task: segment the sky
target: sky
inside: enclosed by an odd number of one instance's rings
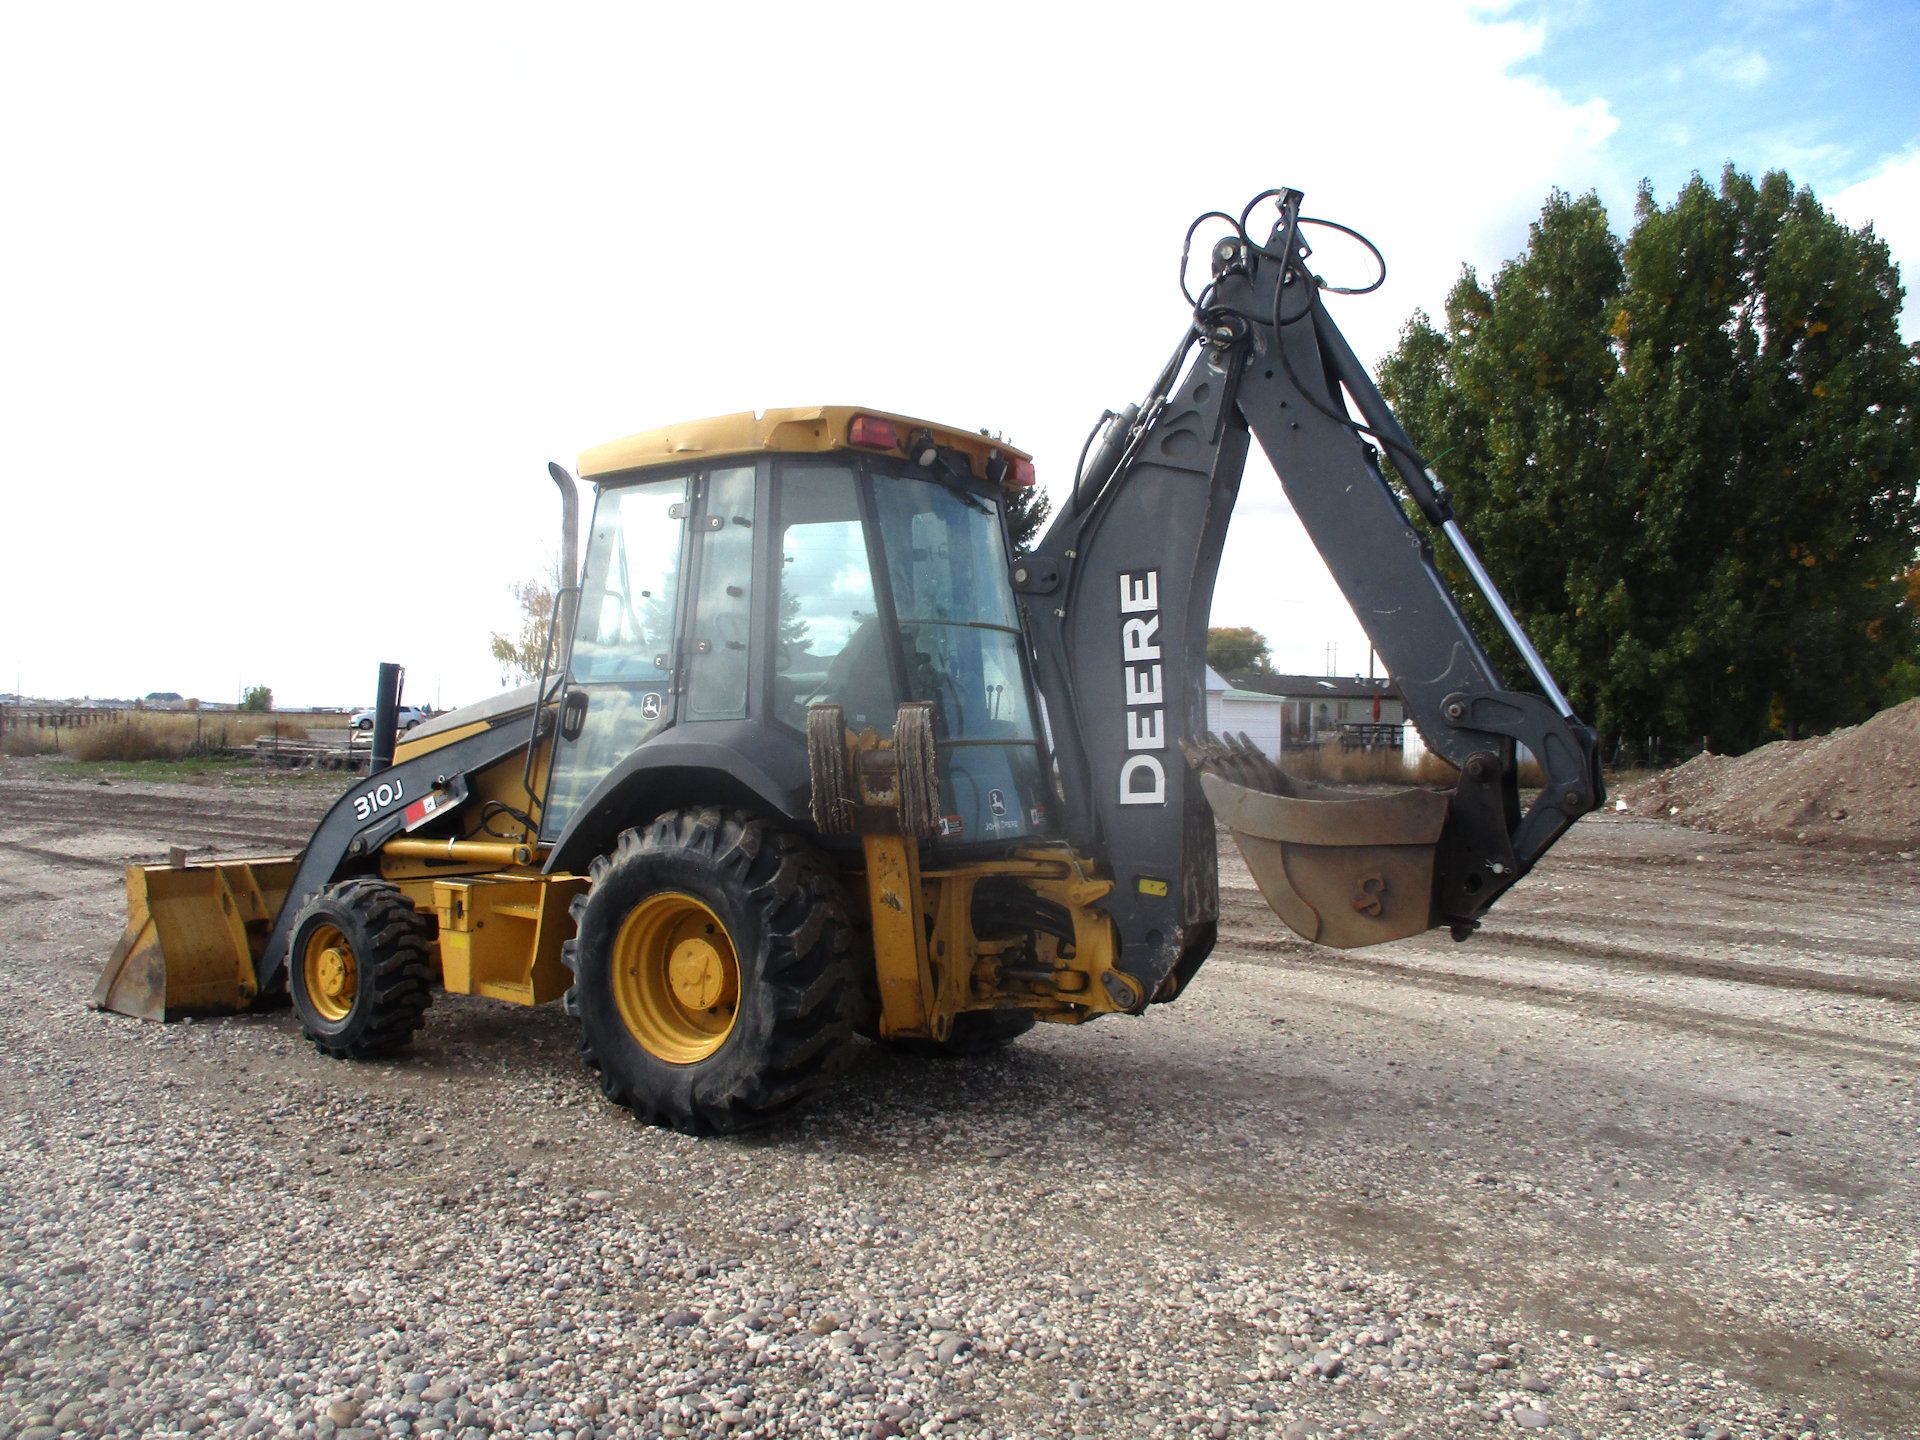
[[[5,556],[0,691],[125,698],[161,689],[222,701],[265,683],[282,705],[366,704],[379,660],[407,665],[409,701],[451,707],[499,688],[487,636],[515,624],[512,583],[547,570],[557,549],[558,504],[544,464],[620,435],[702,415],[816,403],[859,404],[997,432],[1035,454],[1042,483],[1059,495],[1098,413],[1138,399],[1187,323],[1174,267],[1187,221],[1281,183],[1305,190],[1308,210],[1360,228],[1386,252],[1388,284],[1333,311],[1362,357],[1381,356],[1416,306],[1435,312],[1463,263],[1489,271],[1517,251],[1549,190],[1598,191],[1622,229],[1642,178],[1665,200],[1694,170],[1786,168],[1852,224],[1872,223],[1911,275],[1920,263],[1920,33],[1907,3],[1320,3],[1201,8],[742,4],[725,5],[10,6],[0,10],[0,177],[8,202],[0,292],[0,517]],[[1263,463],[1254,462],[1224,561],[1212,619],[1263,631],[1282,670],[1365,673],[1368,648]],[[1318,254],[1329,281],[1366,277],[1367,258],[1329,243]]]

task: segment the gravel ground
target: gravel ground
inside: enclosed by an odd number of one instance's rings
[[[90,1012],[85,1000],[120,923],[119,865],[183,842],[235,855],[299,841],[326,794],[277,786],[84,785],[14,762],[0,783],[0,1164],[0,1440],[83,1435],[509,1436],[1333,1436],[1911,1436],[1920,1432],[1920,1185],[1918,864],[1827,855],[1616,816],[1585,821],[1468,946],[1433,937],[1344,958],[1288,938],[1229,862],[1222,950],[1178,1005],[1074,1030],[1048,1027],[984,1063],[915,1062],[869,1048],[849,1083],[791,1126],[743,1139],[697,1141],[643,1128],[599,1100],[560,1012],[446,999],[405,1062],[350,1066],[318,1057],[283,1012],[161,1027]]]

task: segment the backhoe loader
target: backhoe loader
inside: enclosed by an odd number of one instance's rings
[[[437,990],[533,1005],[564,999],[605,1095],[648,1120],[694,1133],[728,1132],[787,1111],[833,1076],[857,1035],[928,1051],[980,1053],[1042,1022],[1081,1023],[1178,999],[1214,946],[1218,901],[1215,816],[1233,831],[1270,905],[1307,940],[1354,948],[1448,926],[1459,939],[1603,792],[1596,748],[1459,530],[1444,492],[1327,314],[1297,190],[1280,190],[1230,216],[1180,342],[1141,403],[1102,418],[1055,520],[1031,554],[1010,558],[1006,497],[1035,480],[1030,456],[988,435],[853,406],[768,410],[655,429],[585,451],[576,468],[595,490],[580,576],[564,575],[546,661],[537,682],[393,735],[394,685],[383,685],[372,773],[352,784],[295,856],[130,868],[129,925],[97,989],[102,1007],[149,1016],[242,1009],[284,990],[313,1044],[347,1060],[389,1055],[407,1045]],[[1459,770],[1454,788],[1362,796],[1297,783],[1246,742],[1201,734],[1209,602],[1250,439],[1257,437],[1431,749]],[[1508,689],[1437,567],[1429,537],[1444,537],[1535,683]],[[563,565],[577,554],[575,483],[553,465],[563,504]],[[1546,784],[1522,805],[1519,747],[1540,765]],[[1263,202],[1278,214],[1264,240],[1247,227]]]

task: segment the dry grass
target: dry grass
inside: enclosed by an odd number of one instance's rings
[[[72,759],[89,762],[167,760],[216,754],[230,747],[251,745],[258,736],[274,733],[276,726],[282,739],[305,739],[307,731],[271,715],[173,712],[130,715],[122,721],[61,732],[60,750]]]

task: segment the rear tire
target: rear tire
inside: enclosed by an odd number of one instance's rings
[[[798,838],[742,813],[706,808],[671,812],[621,836],[613,853],[593,862],[590,891],[572,906],[577,932],[563,953],[576,978],[566,1003],[581,1025],[581,1058],[598,1073],[603,1094],[645,1120],[691,1134],[726,1133],[765,1122],[803,1101],[839,1074],[847,1055],[858,1002],[851,967],[847,911],[830,868]]]
[[[294,923],[288,951],[288,989],[304,1033],[322,1052],[336,1058],[362,1060],[386,1057],[404,1048],[422,1024],[434,979],[434,926],[393,886],[382,881],[350,880],[329,887],[304,907]]]

